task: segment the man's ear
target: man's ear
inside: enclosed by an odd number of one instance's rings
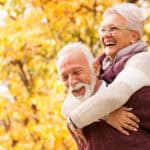
[[[97,76],[99,76],[100,72],[101,66],[97,60],[95,58],[93,65],[93,67]]]

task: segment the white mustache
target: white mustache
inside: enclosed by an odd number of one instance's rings
[[[83,87],[85,87],[85,84],[83,83],[77,83],[74,87],[70,86],[69,89],[70,92],[72,92],[76,90],[78,90]]]

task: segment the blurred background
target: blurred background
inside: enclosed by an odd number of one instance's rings
[[[85,43],[90,47],[92,52],[95,56],[99,54],[101,50],[97,31],[101,21],[102,15],[106,8],[116,3],[123,2],[128,2],[135,3],[144,8],[147,19],[145,23],[145,31],[143,40],[148,42],[150,47],[150,0],[68,0],[0,0],[0,150],[76,150],[76,147],[70,135],[67,130],[65,120],[61,114],[61,106],[66,94],[63,86],[57,75],[56,64],[56,60],[57,52],[66,44],[71,41],[81,41]]]

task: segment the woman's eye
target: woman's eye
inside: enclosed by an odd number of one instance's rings
[[[107,30],[105,28],[100,28],[102,29],[99,31],[104,32]]]
[[[119,29],[116,27],[111,27],[110,29],[111,31],[115,31]]]

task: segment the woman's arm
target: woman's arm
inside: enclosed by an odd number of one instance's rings
[[[70,116],[70,113],[78,107],[81,103],[80,101],[68,95],[64,101],[63,105],[62,106],[62,114],[65,116],[63,117],[67,117],[66,118]]]
[[[126,103],[132,94],[141,88],[145,86],[150,86],[150,53],[148,52],[145,52],[138,54],[130,58],[126,64],[125,68],[119,73],[114,81],[108,87],[104,89],[102,93],[97,92],[96,94],[85,101],[78,107],[73,111],[72,111],[70,115],[71,119],[78,128],[81,128],[94,122],[101,118],[120,107]]]

